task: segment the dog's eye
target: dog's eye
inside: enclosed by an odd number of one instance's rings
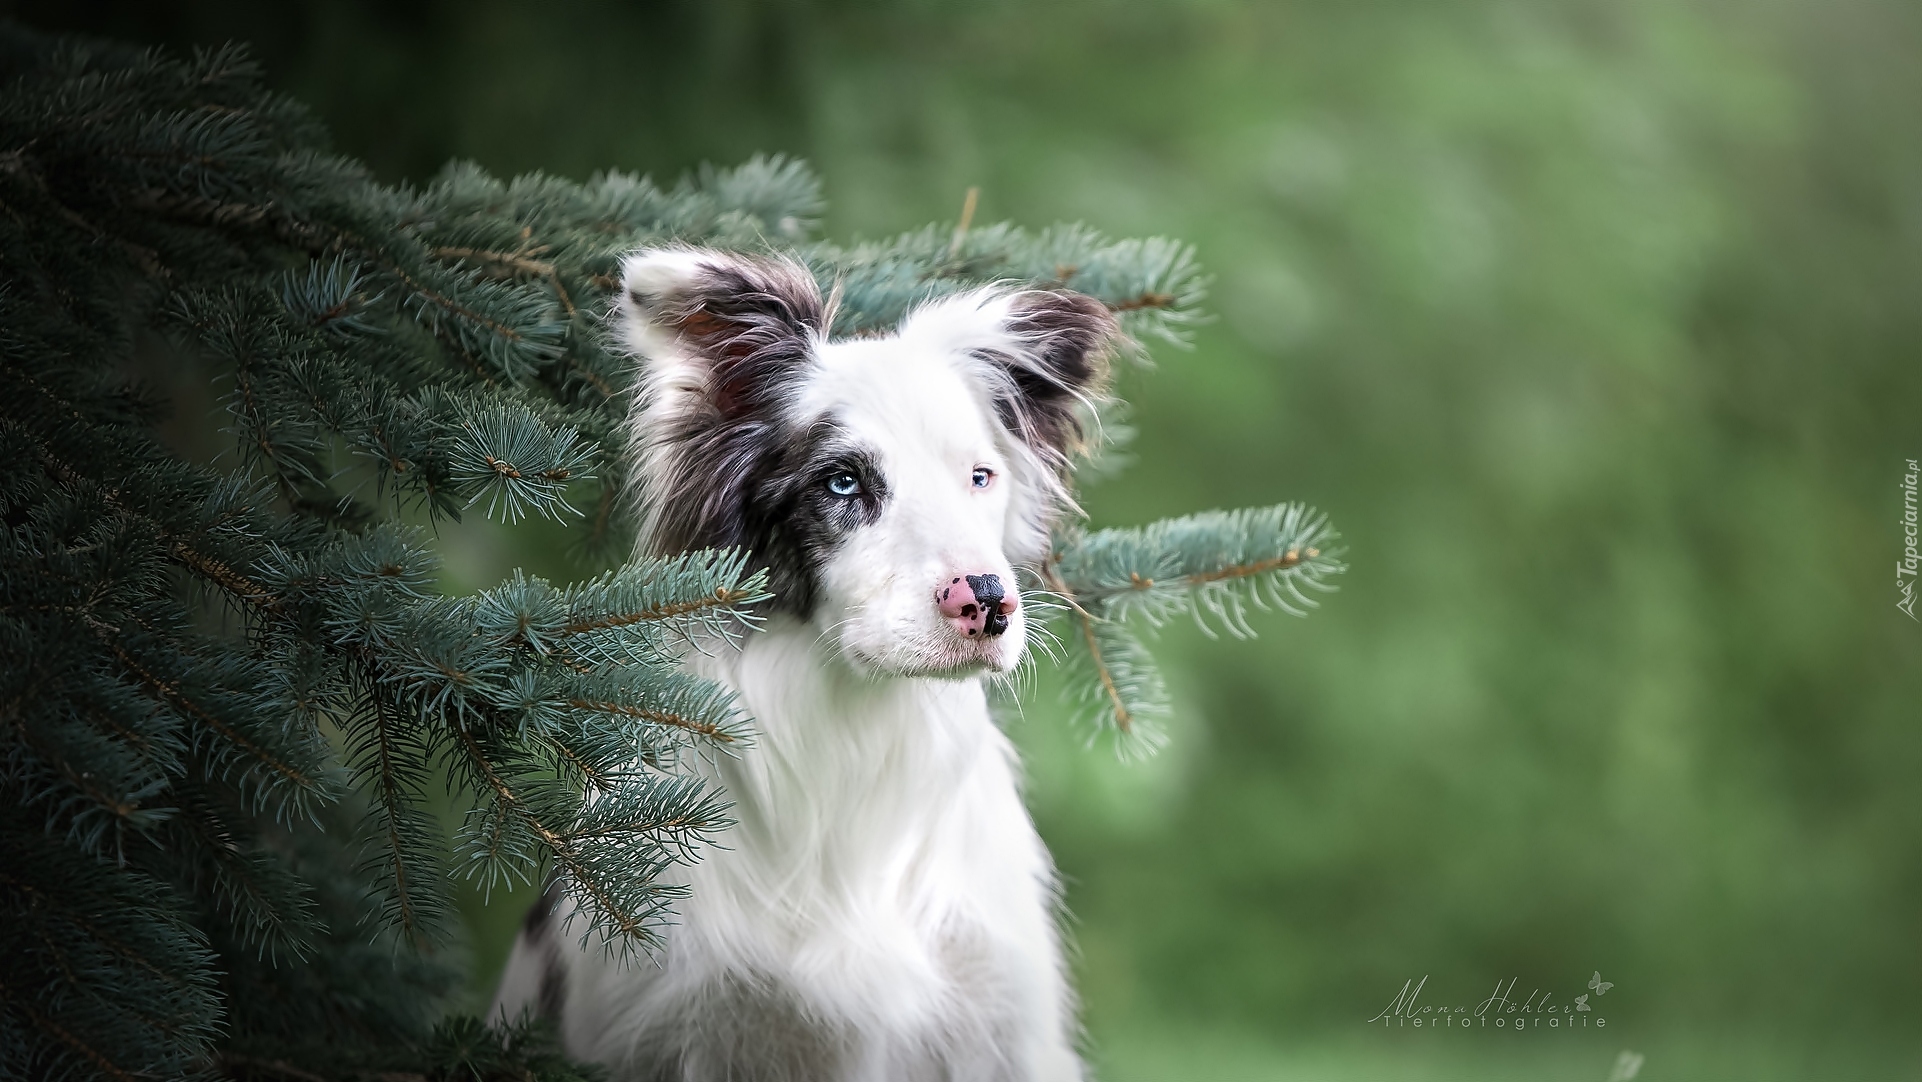
[[[989,487],[995,476],[994,470],[984,467],[976,467],[972,474],[972,486],[977,489],[985,489]]]
[[[835,496],[844,498],[856,496],[863,490],[859,480],[853,473],[844,471],[829,477],[826,483],[827,490]]]

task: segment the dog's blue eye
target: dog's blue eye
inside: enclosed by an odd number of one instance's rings
[[[826,482],[826,487],[831,494],[840,497],[851,497],[857,495],[861,492],[861,485],[857,477],[848,471],[832,475]]]
[[[983,467],[978,467],[972,472],[972,484],[974,488],[983,489],[989,487],[995,475],[993,470]]]

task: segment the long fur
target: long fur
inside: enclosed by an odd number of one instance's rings
[[[689,654],[689,668],[733,687],[757,724],[752,747],[701,766],[733,802],[738,825],[680,875],[690,892],[657,960],[621,964],[565,934],[572,902],[552,888],[528,916],[494,1004],[503,1017],[533,1010],[556,1020],[569,1053],[610,1066],[617,1078],[657,1080],[1078,1080],[1073,1000],[1063,973],[1052,864],[1019,798],[1017,757],[989,716],[982,679],[1014,669],[1026,646],[1025,607],[971,639],[938,610],[936,590],[972,574],[1014,583],[1013,567],[1042,557],[1052,520],[1069,506],[1064,471],[1078,444],[1077,405],[1099,387],[1115,324],[1101,304],[1070,292],[982,289],[926,303],[887,338],[837,341],[813,276],[792,263],[672,247],[628,256],[615,324],[644,367],[632,431],[643,513],[643,552],[738,545],[771,571],[777,598],[766,624],[736,648]]]

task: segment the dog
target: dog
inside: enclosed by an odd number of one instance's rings
[[[616,1078],[666,1082],[884,1080],[1079,1080],[1074,999],[1064,972],[1053,863],[1021,801],[1017,755],[990,716],[984,681],[1021,663],[1030,627],[1015,572],[1045,559],[1053,520],[1074,510],[1066,478],[1119,333],[1106,306],[1074,291],[986,287],[924,302],[886,336],[831,337],[832,308],[808,270],[790,261],[676,247],[629,254],[611,323],[641,367],[629,434],[641,503],[640,553],[738,547],[769,572],[774,599],[740,643],[688,654],[689,669],[731,687],[755,723],[751,747],[698,766],[732,803],[736,825],[698,861],[673,872],[688,892],[655,957],[622,962],[564,932],[573,903],[552,886],[523,924],[491,1012],[505,1020],[529,1011],[552,1018],[570,1056],[608,1066]]]

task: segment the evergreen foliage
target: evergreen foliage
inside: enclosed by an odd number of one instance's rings
[[[402,515],[579,518],[590,544],[618,547],[626,362],[606,348],[600,318],[622,252],[663,240],[794,253],[840,292],[848,330],[884,327],[919,299],[1001,277],[1071,285],[1110,304],[1137,340],[1178,339],[1203,290],[1188,249],[1163,240],[1111,242],[1082,227],[930,229],[888,242],[842,247],[812,239],[819,185],[797,162],[763,158],[664,187],[616,172],[579,184],[537,175],[501,181],[458,163],[425,188],[387,187],[323,148],[323,136],[300,107],[264,91],[241,52],[220,49],[185,60],[6,33],[0,39],[0,397],[0,515],[0,627],[7,662],[0,674],[0,1079],[178,1077],[575,1077],[540,1030],[437,1018],[460,979],[448,950],[450,890],[560,876],[588,914],[578,933],[615,951],[645,949],[676,898],[657,873],[727,827],[725,802],[675,766],[752,739],[752,725],[726,691],[675,667],[683,643],[748,631],[766,580],[740,553],[706,552],[629,563],[570,587],[519,574],[474,596],[442,596],[430,539]],[[1066,530],[1033,585],[1054,595],[1056,631],[1098,727],[1134,747],[1151,741],[1160,685],[1134,628],[1183,615],[1242,634],[1250,605],[1301,611],[1340,567],[1324,520],[1292,505],[1091,533]],[[216,466],[188,461],[155,441],[163,404],[126,376],[130,356],[157,348],[195,354],[222,373],[236,456]],[[470,807],[450,845],[427,801],[445,783]]]

